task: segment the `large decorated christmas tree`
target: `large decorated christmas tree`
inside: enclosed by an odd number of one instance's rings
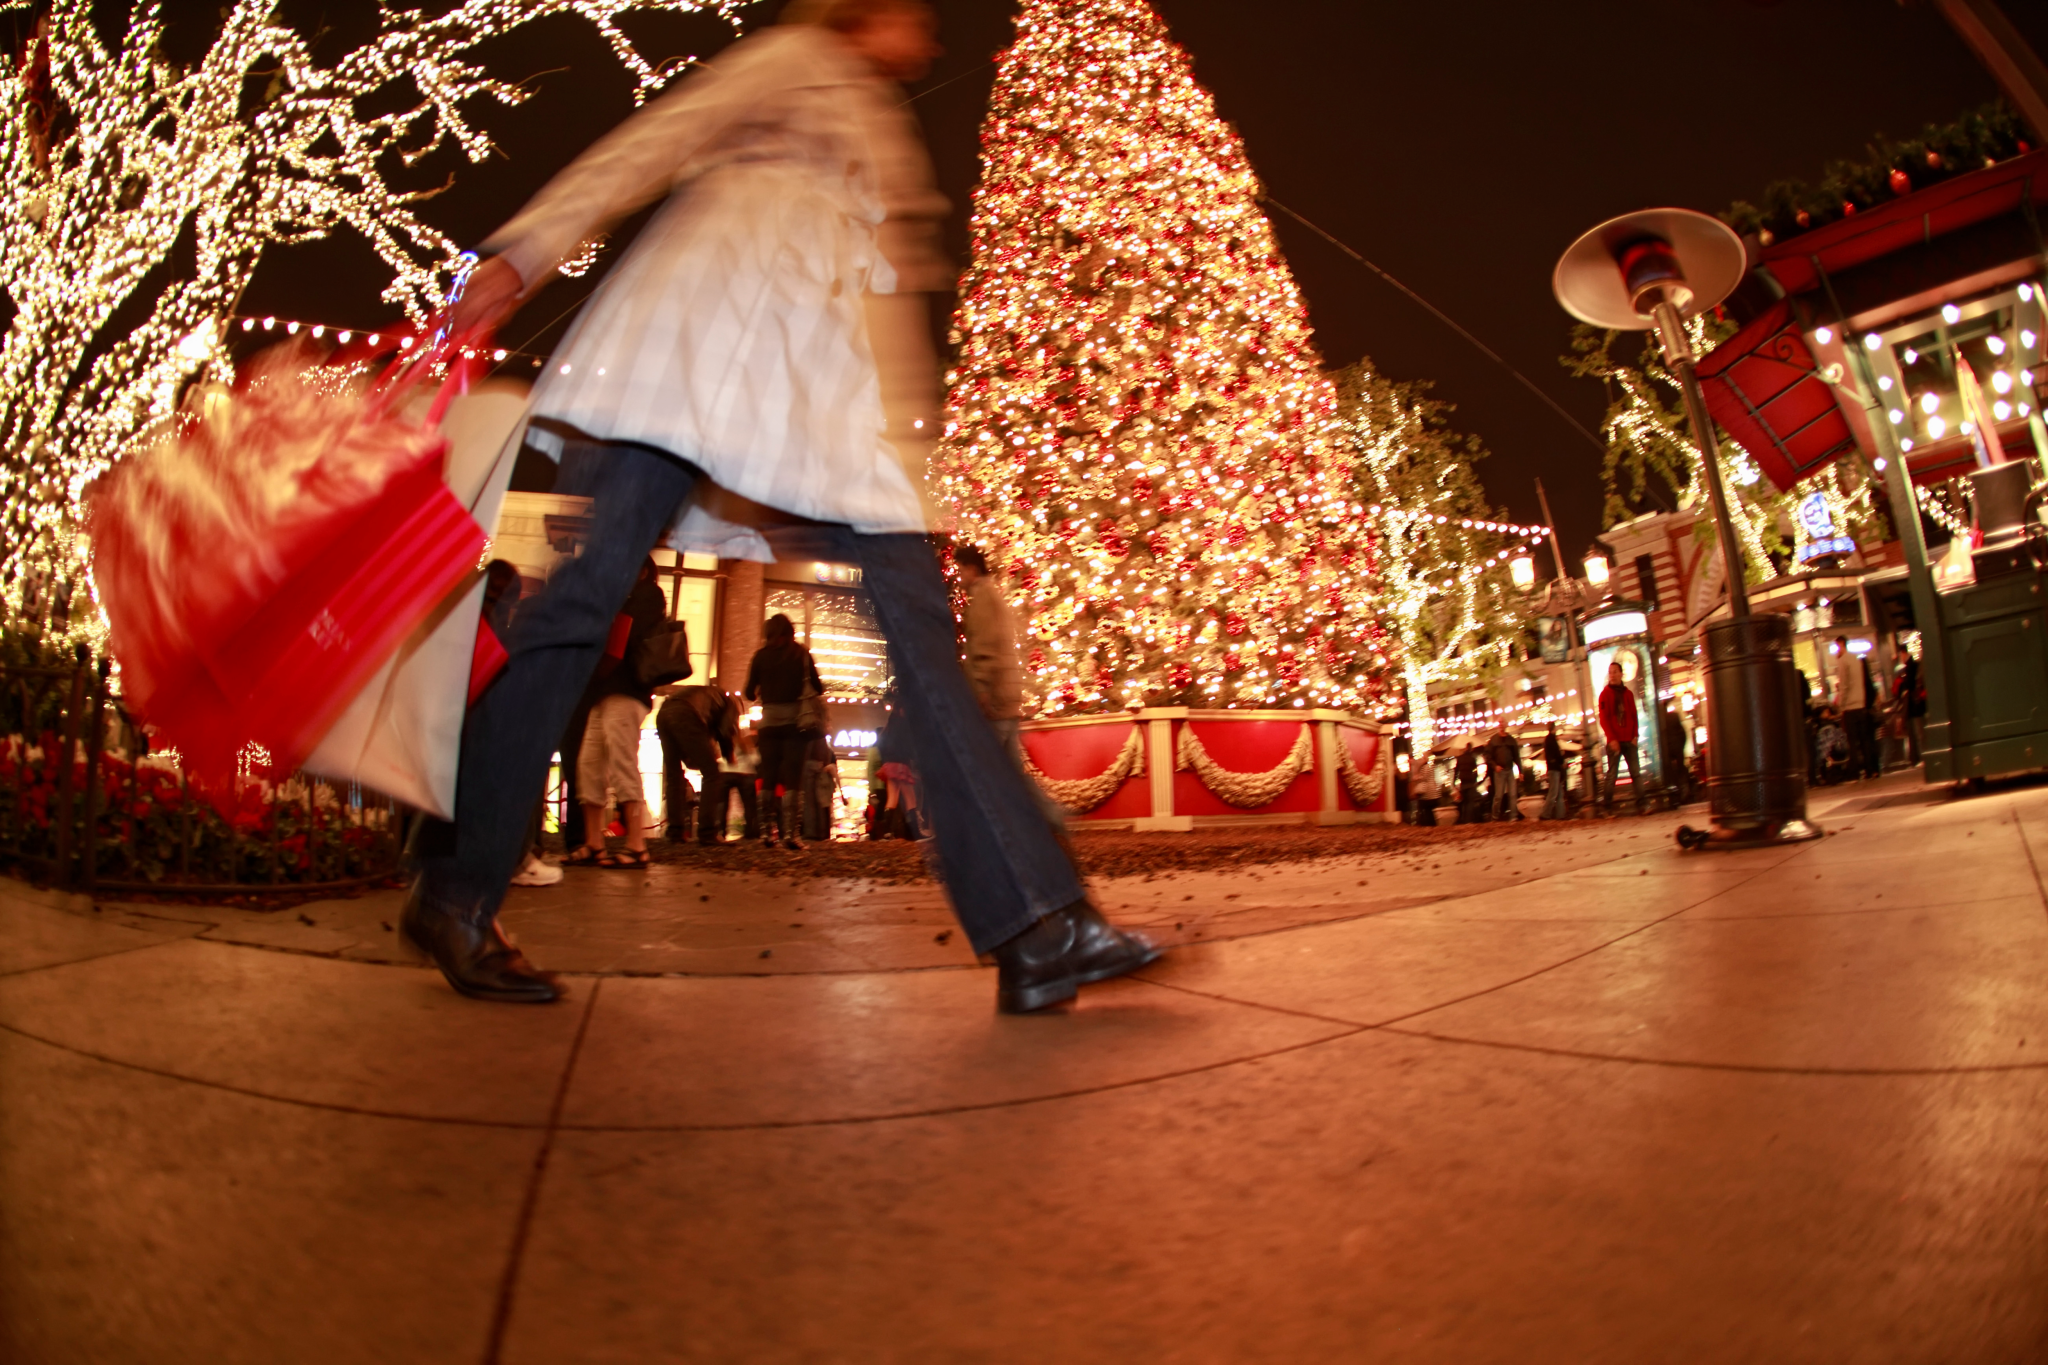
[[[933,482],[961,540],[982,545],[1026,619],[1027,682],[1042,715],[1156,704],[1365,707],[1385,697],[1388,640],[1374,618],[1374,555],[1331,382],[1322,374],[1301,298],[1258,203],[1260,188],[1240,141],[1194,78],[1189,59],[1143,0],[1024,0],[1014,45],[1003,54],[983,136],[984,172],[973,203],[973,253],[954,326],[958,352]]]

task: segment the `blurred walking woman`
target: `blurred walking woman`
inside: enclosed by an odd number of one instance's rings
[[[402,918],[405,931],[459,991],[493,1000],[547,1001],[561,991],[499,933],[495,919],[550,752],[642,559],[655,543],[733,557],[830,559],[859,566],[895,666],[932,819],[940,870],[973,950],[996,958],[1000,1010],[1042,1009],[1159,956],[1147,939],[1115,929],[1095,910],[1019,769],[1006,758],[958,667],[956,630],[921,499],[926,443],[937,427],[936,368],[923,292],[952,284],[932,244],[944,209],[901,88],[937,56],[932,13],[922,0],[796,0],[776,26],[741,41],[634,115],[564,170],[488,242],[454,314],[458,328],[499,324],[587,242],[648,202],[668,196],[594,297],[533,390],[526,443],[564,461],[557,492],[591,497],[586,550],[556,572],[519,618],[506,669],[467,718],[454,823],[425,826],[416,847],[421,873]]]
[[[761,704],[762,716],[757,731],[760,752],[759,789],[764,804],[771,800],[777,787],[781,790],[779,807],[768,806],[761,815],[765,838],[771,811],[779,810],[779,830],[784,846],[794,851],[804,848],[800,836],[801,791],[804,759],[809,737],[802,729],[805,700],[822,697],[823,687],[810,651],[796,641],[794,626],[789,616],[778,612],[764,623],[764,645],[754,654],[744,688],[744,699]]]

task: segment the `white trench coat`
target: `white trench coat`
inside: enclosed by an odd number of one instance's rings
[[[898,88],[869,72],[832,32],[787,24],[743,40],[625,122],[577,159],[485,243],[531,285],[609,225],[660,195],[670,196],[584,310],[534,389],[530,412],[598,438],[644,442],[696,463],[717,484],[687,506],[668,536],[675,548],[766,560],[772,556],[744,503],[875,533],[927,530],[924,465],[937,420],[936,375],[921,293],[947,283],[931,240],[946,203],[932,188],[929,163]],[[549,446],[545,427],[529,433],[530,444]]]

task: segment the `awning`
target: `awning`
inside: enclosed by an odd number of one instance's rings
[[[1789,302],[1782,300],[1700,361],[1698,372],[1708,408],[1720,425],[1741,445],[1775,487],[1785,491],[1855,447],[1855,436],[1831,386],[1816,371],[1814,358],[1800,332]]]
[[[1811,317],[1834,321],[1837,301],[1852,315],[1883,298],[1905,298],[1931,283],[1967,278],[1987,264],[2039,256],[2038,217],[2048,217],[2048,150],[2044,148],[1950,180],[1775,244],[1763,252],[1756,270],[1778,283],[1785,295],[1703,359],[1697,368],[1709,411],[1781,491],[1825,468],[1858,444],[1860,421],[1852,422],[1832,385],[1818,373],[1793,302],[1801,296]],[[1975,465],[1967,443],[1945,442],[1939,448],[1913,452],[1907,464],[1915,483],[1938,482]],[[1850,297],[1829,298],[1828,284]]]

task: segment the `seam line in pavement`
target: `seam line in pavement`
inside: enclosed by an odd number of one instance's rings
[[[1365,1029],[1389,1029],[1392,1025],[1474,1000],[1523,983],[1581,960],[1673,920],[1706,903],[1751,882],[1782,865],[1775,863],[1742,880],[1716,889],[1708,895],[1659,918],[1645,922],[1627,932],[1522,975],[1475,991],[1382,1020],[1370,1022],[1273,1005],[1172,984],[1146,974],[1137,977],[1149,984],[1230,1004]]]
[[[1195,1066],[1061,1091],[921,1109],[803,1119],[724,1123],[608,1124],[561,1121],[548,1123],[435,1116],[376,1109],[276,1094],[203,1078],[193,1077],[99,1054],[0,1023],[0,1029],[37,1043],[93,1061],[178,1082],[268,1102],[353,1116],[513,1131],[550,1131],[581,1133],[723,1133],[836,1127],[941,1117],[1086,1097],[1225,1069],[1319,1046],[1369,1031],[1373,1026],[1326,1020],[1310,1015],[1301,1016],[1334,1025],[1333,1032],[1263,1051],[1227,1057]],[[1251,1007],[1275,1013],[1297,1013],[1266,1006]]]
[[[1679,1069],[1779,1075],[1843,1077],[1920,1077],[2048,1070],[2048,1061],[2013,1063],[1992,1063],[1938,1067],[1837,1067],[1735,1063],[1615,1054],[1445,1034],[1383,1025],[1376,1031],[1438,1042],[1587,1060]]]
[[[26,967],[0,971],[0,980],[66,967],[101,961],[110,958],[173,945],[188,941],[196,935],[159,937],[156,941],[112,949],[106,952]],[[133,931],[143,933],[149,931]]]
[[[1264,1060],[1342,1040],[1369,1031],[1371,1026],[1349,1025],[1325,1035],[1261,1051],[1149,1075],[1068,1090],[1003,1099],[932,1107],[925,1109],[814,1119],[770,1120],[740,1123],[560,1124],[561,1131],[583,1133],[721,1133],[825,1128],[943,1117],[1019,1107],[1060,1100],[1083,1098],[1199,1075]]]
[[[482,1365],[495,1365],[500,1360],[524,1255],[554,1139],[559,1127],[566,1098],[602,985],[601,979],[590,991],[557,1087],[523,1198],[498,1295]]]
[[[2043,883],[2039,866],[2026,833],[2016,805],[2008,807],[2015,830],[2035,881],[2036,895],[2043,905],[2044,910],[2048,910],[2048,886]]]
[[[501,1130],[536,1131],[547,1126],[542,1122],[429,1115],[287,1096],[203,1077],[198,1077],[92,1051],[31,1032],[16,1025],[0,1021],[0,1031],[98,1063],[144,1074],[177,1083],[191,1085],[252,1099],[361,1117]]]

